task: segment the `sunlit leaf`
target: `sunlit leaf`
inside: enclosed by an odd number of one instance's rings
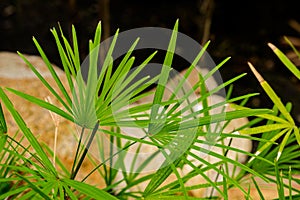
[[[102,190],[95,187],[91,185],[89,185],[85,183],[73,180],[67,179],[62,179],[61,181],[65,183],[66,185],[70,186],[75,189],[79,191],[93,199],[101,200],[105,199],[110,200],[117,200],[117,198]]]
[[[248,64],[250,68],[256,77],[263,88],[264,90],[273,102],[275,105],[286,119],[293,125],[295,124],[293,119],[290,114],[286,109],[279,97],[277,95],[268,83],[268,82],[264,80],[262,76],[257,72],[253,65],[249,62],[248,63]]]
[[[2,101],[11,114],[18,126],[24,134],[41,159],[42,159],[43,163],[51,173],[55,176],[57,176],[56,170],[55,169],[48,157],[40,145],[36,138],[29,129],[20,115],[15,109],[11,102],[8,98],[7,96],[2,89],[1,87],[0,90],[0,97]]]
[[[287,56],[274,45],[270,43],[268,43],[269,46],[282,62],[300,81],[300,70],[291,62]]]

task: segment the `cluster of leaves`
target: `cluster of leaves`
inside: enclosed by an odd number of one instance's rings
[[[136,82],[131,82],[146,66],[156,54],[156,51],[131,72],[135,58],[131,56],[138,41],[134,42],[114,72],[112,55],[118,36],[117,30],[99,72],[97,67],[98,63],[101,37],[101,24],[97,25],[94,40],[89,42],[89,65],[87,78],[85,82],[82,72],[75,28],[72,26],[72,45],[68,41],[60,28],[60,35],[54,27],[51,31],[54,36],[68,83],[67,88],[62,82],[36,39],[32,39],[60,90],[59,94],[20,52],[19,54],[41,81],[62,105],[62,109],[48,102],[10,88],[0,88],[0,99],[12,116],[23,134],[22,140],[16,140],[15,136],[8,136],[4,115],[0,111],[0,155],[1,159],[0,198],[39,199],[126,199],[131,198],[160,199],[196,199],[188,196],[191,190],[212,188],[228,200],[228,188],[238,187],[247,198],[251,199],[250,192],[239,184],[245,174],[278,184],[279,197],[284,197],[283,189],[288,187],[291,193],[300,191],[282,183],[283,178],[287,178],[291,181],[298,181],[291,174],[299,172],[300,164],[296,150],[300,150],[298,145],[292,145],[296,141],[300,144],[299,130],[289,113],[291,104],[284,106],[270,86],[258,75],[260,83],[274,103],[274,109],[252,109],[244,107],[248,99],[257,94],[248,94],[240,97],[230,98],[232,86],[230,86],[226,101],[213,105],[207,103],[209,97],[246,75],[237,76],[209,91],[205,90],[205,81],[215,73],[230,58],[226,59],[204,76],[199,73],[199,81],[180,98],[175,98],[178,92],[183,90],[183,84],[197,64],[208,47],[208,42],[199,53],[171,95],[167,100],[163,100],[166,85],[172,65],[176,44],[178,23],[176,21],[161,72],[158,76],[141,78]],[[72,169],[68,171],[61,160],[55,158],[62,172],[59,172],[47,156],[54,154],[51,149],[37,140],[5,93],[11,92],[56,114],[77,124],[81,129]],[[125,166],[126,150],[134,145],[150,145],[156,147],[157,151],[145,161],[139,164],[138,172],[143,170],[158,153],[162,153],[166,160],[157,171],[144,175],[122,171],[123,180],[116,180],[117,174]],[[249,139],[259,141],[258,150],[254,154],[226,145],[222,140],[229,139]],[[222,133],[231,120],[255,115],[254,120],[235,130],[243,134]],[[202,144],[210,144],[203,138],[208,132],[219,135],[217,147],[224,150],[221,154],[201,147]],[[132,104],[153,93],[143,91],[158,80],[158,85],[154,93],[154,102],[134,105],[126,110],[122,109],[128,102]],[[97,133],[104,133],[120,150],[116,152],[110,150],[108,158],[103,157],[104,145]],[[81,180],[75,180],[84,160],[88,155],[95,168]],[[122,134],[120,127],[137,127],[145,130],[145,136],[140,138]],[[93,173],[99,173],[107,186],[101,189],[84,182]],[[251,158],[245,165],[226,156],[229,151],[245,154]],[[101,157],[101,162],[89,156],[89,148],[95,139],[97,143]],[[273,49],[276,53],[298,78],[300,73],[295,68],[278,49]],[[222,110],[227,103],[238,103],[234,111],[211,114],[211,110],[218,108]],[[186,186],[185,182],[200,175],[207,183]],[[218,159],[220,161],[213,164],[192,152],[201,152]],[[220,181],[211,180],[206,173],[211,170],[223,177]],[[242,170],[235,176],[228,171],[229,165],[236,165]],[[181,176],[180,169],[186,165],[194,169],[189,173]],[[200,87],[201,95],[190,103],[190,96]],[[193,106],[199,103],[203,104],[203,109],[195,112],[190,112]],[[168,184],[162,184],[172,173],[177,178]],[[136,186],[147,181],[145,190],[135,190]],[[22,146],[23,137],[30,141],[30,146]],[[215,131],[208,128],[211,123],[221,128]],[[268,120],[265,126],[254,126],[262,120]],[[284,137],[279,147],[276,142],[280,137]],[[86,129],[89,133],[87,139],[83,139]],[[131,168],[136,168],[136,162],[131,162]],[[252,135],[262,133],[262,138]],[[197,160],[201,165],[195,165],[193,160]],[[256,182],[252,179],[259,192],[260,190]],[[186,113],[183,118],[179,113]],[[261,199],[265,198],[260,191]],[[266,175],[276,175],[273,178]],[[209,198],[214,198],[212,192]],[[139,153],[138,147],[135,154]],[[66,91],[72,91],[71,95]],[[166,146],[170,147],[166,152]],[[34,153],[28,150],[33,149]]]

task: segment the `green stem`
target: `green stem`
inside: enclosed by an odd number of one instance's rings
[[[214,193],[215,188],[212,188],[210,195],[210,198],[212,198]],[[217,182],[220,175],[220,173],[218,172],[216,177],[214,181],[216,183]],[[226,158],[229,151],[229,149],[226,149],[225,153],[224,154],[224,155]],[[231,137],[229,143],[230,144],[226,145],[230,147],[232,142],[233,137],[232,139]],[[219,168],[221,171],[221,169],[223,165],[222,163]]]
[[[71,174],[71,178],[70,176],[71,180],[74,175],[74,171],[78,156],[80,147],[81,146],[81,142],[83,137],[83,134],[85,129],[83,126],[80,134],[80,137],[76,151],[74,161],[72,167]]]
[[[84,151],[81,156],[79,161],[74,172],[73,174],[72,172],[71,179],[75,179],[76,176],[83,162],[90,147],[92,142],[99,127],[99,122],[98,120],[92,132],[88,142],[86,146],[85,147]]]

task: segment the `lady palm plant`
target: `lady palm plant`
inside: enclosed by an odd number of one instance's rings
[[[253,158],[246,164],[262,174],[275,176],[275,178],[268,177],[269,180],[277,184],[278,195],[279,199],[293,199],[299,198],[299,190],[292,187],[291,183],[294,181],[299,185],[300,180],[292,176],[300,173],[299,151],[300,149],[300,139],[299,128],[296,124],[290,113],[292,108],[292,104],[288,102],[285,106],[269,84],[256,70],[252,64],[248,63],[251,69],[263,88],[274,104],[272,115],[260,115],[255,121],[267,120],[264,125],[242,130],[241,133],[252,134],[262,134],[261,138],[265,139],[269,142],[259,142],[255,155],[258,155],[272,162],[267,163]],[[288,69],[300,80],[300,72],[297,68],[288,58],[288,57],[275,46],[269,42],[269,46]],[[285,36],[285,39],[290,45],[297,55],[299,55],[299,53],[290,41]],[[264,199],[264,197],[256,183],[255,183],[261,199]],[[288,188],[288,194],[285,198],[284,188]],[[283,180],[288,180],[288,184],[284,184]]]
[[[124,199],[133,198],[156,199],[195,199],[189,196],[189,192],[200,188],[212,188],[228,200],[228,189],[233,187],[239,188],[247,198],[251,198],[247,190],[239,184],[244,174],[250,174],[268,181],[277,182],[266,176],[266,170],[261,173],[257,169],[256,164],[260,162],[267,166],[275,167],[278,173],[280,160],[293,149],[285,146],[293,141],[295,137],[299,143],[299,130],[294,124],[288,112],[290,106],[283,106],[267,84],[262,84],[266,91],[271,91],[270,95],[275,103],[274,111],[267,109],[248,109],[243,106],[248,99],[257,94],[248,94],[240,97],[230,98],[231,88],[225,101],[212,105],[208,105],[208,98],[231,84],[245,75],[237,76],[209,91],[205,87],[205,81],[227,62],[227,58],[204,76],[199,72],[199,81],[188,90],[184,87],[184,80],[189,77],[192,71],[203,55],[209,43],[205,45],[188,68],[182,80],[178,82],[172,94],[165,100],[164,96],[167,82],[170,75],[176,44],[178,25],[178,20],[174,27],[160,74],[154,77],[145,76],[133,83],[134,78],[142,71],[156,54],[156,51],[137,67],[133,69],[135,59],[132,54],[138,42],[138,38],[127,51],[118,66],[114,66],[112,54],[118,39],[118,30],[108,49],[100,70],[98,68],[101,39],[101,23],[97,26],[94,39],[89,42],[88,72],[86,78],[81,65],[75,28],[72,26],[72,43],[68,42],[61,29],[57,31],[54,27],[51,31],[55,39],[63,68],[67,79],[67,85],[63,84],[35,37],[33,40],[60,91],[55,91],[52,86],[20,52],[19,54],[40,80],[61,104],[63,109],[46,101],[10,88],[0,88],[0,97],[3,104],[11,114],[34,151],[29,157],[22,153],[17,155],[15,144],[23,152],[27,152],[28,148],[21,145],[21,141],[14,141],[13,137],[7,136],[5,118],[1,115],[1,126],[0,149],[5,161],[1,163],[2,171],[9,168],[10,172],[5,172],[0,179],[1,184],[6,182],[7,187],[1,190],[0,198],[41,199]],[[11,92],[56,114],[76,124],[80,130],[76,151],[71,171],[67,170],[62,161],[55,158],[63,173],[58,171],[50,160],[48,155],[53,155],[52,150],[38,141],[26,124],[5,93]],[[135,173],[125,170],[128,149],[136,145],[135,155],[139,154],[143,145],[149,145],[157,150],[140,164],[135,156],[129,169],[136,169]],[[222,141],[223,139],[254,139],[260,142],[258,153],[253,154],[228,145]],[[245,134],[224,133],[225,128],[231,120],[250,116],[257,116],[255,120],[235,130]],[[276,139],[284,135],[284,142],[279,147],[276,161],[262,156],[264,152],[271,151],[270,146],[276,143]],[[92,173],[100,173],[107,187],[99,189],[94,185],[84,183]],[[163,155],[164,160],[156,171],[145,174],[141,173],[158,154]],[[76,178],[87,156],[94,165],[94,169],[81,180]],[[234,159],[227,157],[228,150],[244,154],[252,158],[249,163],[243,164]],[[158,81],[152,103],[134,104],[139,100],[154,93],[143,91]],[[144,131],[145,135],[139,138],[121,133],[124,127],[138,128]],[[235,106],[236,110],[214,114],[210,111],[218,108],[224,111],[224,106],[229,103],[241,102],[239,106]],[[96,159],[90,155],[90,147],[94,140],[98,147],[100,159]],[[196,150],[220,160],[212,164],[202,157],[194,153]],[[206,182],[202,184],[186,185],[189,180],[200,175]],[[249,128],[257,123],[262,118],[276,123],[269,123],[265,126]],[[241,169],[237,177],[227,169],[229,164],[234,165]],[[220,152],[208,151],[203,145],[213,144],[224,151]],[[207,174],[211,169],[222,179],[212,180]],[[191,95],[200,87],[201,95],[195,100],[191,100]],[[192,169],[189,173],[181,175],[180,171],[185,165]],[[190,112],[195,105],[201,103],[203,108],[197,111]],[[7,182],[21,183],[19,187],[11,187]],[[101,133],[110,141],[109,146],[105,145]],[[263,138],[258,138],[250,135],[264,132]],[[163,183],[172,175],[176,177],[169,183]],[[136,186],[146,183],[146,188],[138,190]],[[20,166],[15,166],[13,157],[21,162]],[[109,148],[109,154],[105,156],[105,148]],[[116,179],[121,170],[122,179]],[[277,116],[276,109],[281,112],[282,116]],[[215,125],[218,129],[210,128],[211,123]],[[279,131],[274,135],[265,133]],[[183,91],[183,95],[178,98],[178,93]],[[209,138],[216,135],[214,142]],[[118,150],[114,151],[112,146],[117,146]],[[129,101],[130,107],[124,110]],[[213,199],[214,191],[209,196]],[[279,175],[277,180],[281,180]],[[59,93],[63,94],[62,98]]]

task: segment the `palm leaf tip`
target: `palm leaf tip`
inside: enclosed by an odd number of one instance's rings
[[[268,45],[274,52],[277,48],[277,47],[271,43],[268,43]]]
[[[259,82],[261,83],[265,81],[264,79],[258,72],[252,64],[253,63],[248,62],[248,64],[251,70]]]

